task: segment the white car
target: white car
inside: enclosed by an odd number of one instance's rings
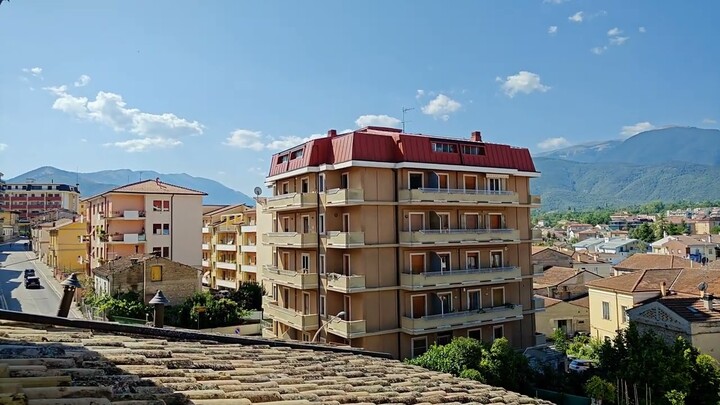
[[[592,360],[578,359],[574,359],[569,363],[568,369],[573,372],[583,372],[588,370],[594,367],[594,363]]]

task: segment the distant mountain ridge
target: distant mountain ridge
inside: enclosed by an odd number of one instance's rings
[[[105,192],[122,185],[143,180],[159,178],[164,182],[204,192],[208,194],[203,200],[203,204],[234,204],[243,203],[254,206],[254,200],[246,194],[229,188],[214,180],[200,177],[195,177],[184,173],[178,174],[165,174],[152,171],[135,171],[127,169],[109,170],[87,173],[74,173],[49,166],[45,166],[22,174],[6,181],[9,183],[14,182],[24,182],[28,179],[32,179],[36,182],[43,183],[79,184],[80,191],[83,197],[87,197]]]

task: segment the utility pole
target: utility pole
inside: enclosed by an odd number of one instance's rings
[[[405,120],[405,116],[406,112],[416,109],[414,108],[403,107],[402,110],[402,122],[401,120],[402,126],[402,132],[405,133],[405,131],[406,123],[409,122]]]

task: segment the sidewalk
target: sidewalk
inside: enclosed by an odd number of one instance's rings
[[[35,269],[37,274],[43,281],[46,286],[50,288],[61,298],[62,298],[64,288],[54,276],[53,269],[48,266],[40,260],[35,257],[37,257],[34,252],[26,251],[25,253],[29,261]],[[83,319],[85,318],[74,299],[70,311],[69,318]]]

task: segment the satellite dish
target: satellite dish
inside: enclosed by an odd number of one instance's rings
[[[703,281],[697,287],[699,291],[705,292],[707,289],[707,283]]]
[[[259,187],[255,187],[254,190],[254,194],[258,196],[260,196],[262,193],[262,189]]]

